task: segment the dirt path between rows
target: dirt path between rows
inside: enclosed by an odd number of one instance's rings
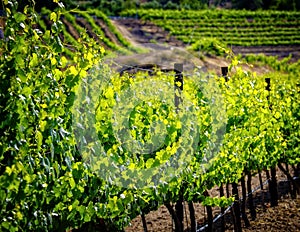
[[[281,171],[277,170],[278,186],[279,198],[280,198],[278,206],[274,207],[270,207],[270,197],[268,189],[268,184],[263,185],[263,190],[259,189],[260,184],[258,175],[254,176],[252,180],[252,189],[258,189],[253,193],[254,204],[256,208],[257,216],[256,220],[252,221],[249,210],[247,208],[247,216],[250,221],[250,227],[246,227],[242,220],[242,227],[243,231],[248,232],[257,231],[261,232],[270,231],[277,232],[286,231],[295,232],[300,231],[300,195],[295,199],[291,199],[289,193],[289,183],[286,179],[286,177]],[[170,214],[165,206],[161,206],[158,210],[152,211],[145,216],[147,225],[148,232],[172,232],[174,228]],[[199,203],[194,203],[195,213],[198,229],[204,226],[207,218],[205,208]],[[141,217],[140,216],[131,221],[131,225],[125,228],[125,232],[144,232],[144,230]],[[231,216],[231,212],[230,209],[224,217],[225,223],[225,232],[234,231],[233,224],[233,220]],[[189,227],[190,223],[189,218],[189,212],[187,204],[185,202],[185,213],[188,215],[184,217],[185,228],[185,232],[189,232]],[[217,220],[214,224],[214,232],[222,232],[221,227],[220,220]],[[216,187],[209,191],[210,196],[219,196],[219,188]],[[220,214],[220,207],[213,207],[213,213],[214,217]],[[266,176],[263,172],[262,176],[264,183],[266,179]],[[241,198],[241,187],[239,184],[239,195]],[[202,232],[206,231],[204,228]]]
[[[145,22],[134,19],[114,19],[112,22],[122,34],[133,46],[138,47],[146,52],[138,54],[134,54],[125,56],[120,55],[114,58],[114,61],[119,65],[111,65],[118,70],[122,69],[122,66],[130,66],[148,64],[155,64],[163,67],[169,69],[173,68],[174,63],[183,63],[184,71],[190,74],[193,72],[196,67],[206,71],[211,71],[221,76],[221,66],[229,66],[230,60],[221,57],[211,56],[202,56],[204,55],[199,53],[192,54],[186,50],[186,45],[172,36],[166,31],[149,22]],[[243,65],[244,70],[249,71],[253,71],[259,74],[265,73],[270,71],[270,68],[256,66],[250,67],[247,65]],[[238,46],[235,50],[239,50]]]

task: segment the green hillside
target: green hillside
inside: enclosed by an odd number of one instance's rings
[[[144,20],[149,20],[167,30],[174,36],[186,43],[193,43],[208,37],[217,39],[229,45],[253,46],[260,45],[300,45],[300,12],[271,11],[219,10],[182,11],[166,10],[138,10],[139,17]],[[136,15],[136,10],[129,10],[122,13],[125,16],[132,16]]]
[[[106,53],[113,51],[125,54],[129,52],[134,49],[130,44],[120,33],[114,26],[111,22],[108,17],[99,10],[95,10],[81,11],[78,10],[70,12],[64,12],[61,16],[61,28],[62,32],[59,36],[66,45],[65,52],[69,57],[73,57],[74,53],[80,42],[80,38],[87,36],[91,39],[95,40],[97,45],[101,46],[105,49]],[[50,11],[44,8],[42,10],[42,17],[39,21],[39,26],[43,32],[50,29],[51,25],[51,20],[44,15],[49,15]]]

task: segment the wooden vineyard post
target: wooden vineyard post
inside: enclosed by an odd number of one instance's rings
[[[148,232],[146,220],[145,215],[142,211],[141,215],[142,221],[144,232]]]
[[[190,214],[191,228],[191,232],[195,232],[196,230],[196,224],[195,213],[194,206],[192,201],[189,201],[188,204]]]
[[[270,188],[271,193],[270,191],[271,202],[271,206],[277,206],[278,204],[278,193],[277,186],[276,171],[276,167],[272,167],[271,170],[271,181],[269,182],[270,184],[269,186]]]
[[[228,80],[228,68],[226,65],[225,67],[221,67],[221,71],[222,75],[225,79],[226,83]],[[221,217],[221,231],[224,232],[225,230],[225,221],[224,216]],[[219,189],[220,195],[220,197],[222,197],[224,196],[224,191],[222,183]],[[229,196],[229,191],[228,184],[226,184],[227,196],[228,198]],[[221,207],[221,213],[222,215],[224,214],[225,210],[225,208],[223,207]]]
[[[300,173],[299,175],[300,169],[300,164],[295,165],[297,166],[292,166],[294,171],[293,174],[294,175],[293,180],[295,184],[296,188],[296,193],[295,191],[296,196],[298,194],[300,194]]]
[[[176,63],[174,64],[175,78],[174,82],[175,98],[175,106],[177,109],[178,110],[179,105],[181,101],[181,98],[176,93],[180,94],[180,93],[183,89],[183,77],[182,73],[183,69],[183,64],[181,63]]]
[[[241,216],[240,218],[241,213],[239,201],[238,186],[238,184],[236,183],[232,183],[232,194],[234,197],[235,198],[233,206],[233,213],[234,227],[234,231],[239,232],[243,231],[242,230],[241,223]],[[221,67],[222,76],[224,77],[226,82],[228,81],[228,67]],[[227,190],[227,196],[228,194],[228,189]],[[228,187],[228,185],[226,186]],[[222,226],[223,228],[223,225]]]
[[[253,196],[252,192],[252,188],[251,184],[252,176],[251,171],[248,171],[247,174],[247,184],[248,200],[249,208],[251,216],[251,219],[254,220],[256,219],[256,211],[254,207]]]
[[[175,231],[178,231],[180,229],[181,225],[181,224],[174,209],[173,210],[173,206],[169,203],[165,203],[165,205],[171,215],[175,225]]]
[[[225,232],[225,220],[223,215],[221,218],[221,232]],[[223,184],[221,184],[219,189],[220,193],[220,197],[223,197],[224,195],[224,191]],[[225,209],[224,207],[221,207],[221,214],[224,215]]]
[[[226,82],[228,81],[228,68],[226,65],[225,67],[221,67],[222,76],[224,77]]]
[[[261,172],[260,168],[258,168],[258,172],[260,185],[260,189],[262,190],[261,198],[261,202],[264,212],[266,208],[265,206],[264,199],[263,189],[264,191],[263,185]]]
[[[179,105],[181,102],[180,93],[183,89],[183,77],[182,73],[183,69],[183,64],[181,63],[175,63],[174,66],[175,75],[174,84],[175,95],[174,96],[176,111],[177,113],[179,110]],[[183,206],[183,200],[184,202],[183,195],[183,191],[184,190],[180,189],[179,194],[179,198],[175,205],[175,210],[179,223],[179,225],[175,228],[175,232],[183,232],[184,211]]]
[[[241,178],[242,195],[241,209],[242,217],[244,221],[246,227],[249,227],[250,225],[250,223],[247,216],[246,211],[246,201],[247,197],[246,188],[245,178],[243,175]]]
[[[296,197],[296,189],[293,184],[293,188],[291,184],[292,183],[294,182],[290,180],[289,177],[289,176],[291,177],[290,173],[289,172],[289,164],[287,163],[285,163],[285,170],[286,170],[288,175],[287,177],[289,181],[288,183],[289,189],[289,190],[291,194],[292,199],[295,199]],[[281,169],[280,166],[279,168]],[[293,178],[292,179],[293,181]]]
[[[234,231],[236,232],[240,232],[242,231],[241,222],[241,216],[240,218],[241,213],[239,201],[238,184],[236,183],[232,183],[232,195],[233,195],[235,200],[234,201],[233,207],[234,219]]]
[[[207,213],[207,228],[206,232],[213,232],[214,230],[213,219],[213,215],[212,206],[208,205],[205,206]],[[210,196],[207,190],[205,190],[203,194],[205,197],[209,197]]]
[[[269,189],[271,201],[271,206],[273,207],[278,205],[278,191],[277,186],[276,171],[276,167],[272,167],[270,171],[271,171],[271,178],[269,182]],[[270,92],[271,88],[270,82],[270,78],[265,78],[266,85],[266,89],[269,93]],[[269,94],[268,93],[267,99],[269,103]],[[272,110],[272,108],[273,107],[269,106],[270,110]]]

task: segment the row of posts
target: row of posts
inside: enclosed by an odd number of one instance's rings
[[[184,200],[183,195],[184,189],[179,190],[179,197],[175,205],[175,212],[171,215],[177,218],[172,218],[175,222],[175,232],[183,232],[184,228]],[[175,72],[174,84],[174,88],[175,92],[174,97],[176,111],[178,111],[181,100],[180,95],[175,93],[180,93],[183,89],[183,63],[175,63],[173,71]],[[232,183],[232,194],[234,195],[235,199],[232,213],[234,221],[234,229],[238,232],[242,231],[241,222],[241,210],[239,197],[238,192],[238,183]],[[271,205],[274,206],[278,204],[278,196],[277,187],[276,172],[275,168],[271,168],[271,177],[269,183],[270,194],[271,200]],[[206,206],[208,215],[208,220],[207,231],[213,231],[213,219],[212,210],[211,206]],[[222,77],[224,77],[227,83],[229,79],[228,74],[228,67],[221,67],[221,71]],[[191,231],[196,231],[196,226],[195,215],[193,215],[194,221],[191,220]],[[270,91],[271,87],[270,82],[270,78],[265,78],[266,86],[266,90]],[[144,232],[148,232],[144,213],[142,217]],[[222,231],[225,231],[225,227],[224,216],[220,219],[222,220]],[[242,208],[243,219],[248,222],[247,216]],[[224,196],[223,185],[220,188],[220,197]],[[193,205],[189,203],[190,213],[194,211]],[[221,212],[224,213],[224,208],[221,208]],[[261,189],[263,189],[262,180],[261,183]],[[227,184],[227,195],[229,194]],[[253,198],[252,197],[251,193],[249,197]],[[267,98],[269,102],[269,95]],[[248,192],[252,190],[248,190]],[[250,185],[251,188],[251,182]]]
[[[240,214],[242,214],[245,224],[250,225],[246,215],[244,207],[242,207],[242,213],[241,211],[240,202],[238,192],[238,184],[232,182],[232,193],[235,198],[233,209],[234,229],[238,232],[242,231]],[[175,76],[174,83],[175,95],[174,97],[176,110],[178,110],[178,107],[181,101],[180,96],[176,95],[177,90],[183,91],[183,63],[175,63],[174,66]],[[276,174],[276,169],[272,167],[271,172],[271,177],[269,181],[269,186],[271,202],[271,206],[276,206],[278,203],[278,196]],[[183,218],[184,220],[183,211],[183,188],[179,193],[179,199],[176,203],[175,208],[176,214],[178,218],[180,223],[177,227],[175,225],[175,232],[183,232]],[[208,217],[208,224],[207,231],[213,231],[213,218],[212,211],[211,207],[207,207]],[[228,67],[221,67],[221,73],[227,83],[229,79],[228,74]],[[266,85],[266,89],[269,93],[271,89],[270,78],[265,78]],[[225,224],[223,216],[222,219],[222,231],[225,231]],[[222,185],[220,191],[220,197],[224,196],[223,187]],[[196,229],[195,223],[191,222],[192,231]],[[261,190],[263,190],[263,186],[260,175]],[[245,206],[245,197],[243,197],[243,206]],[[224,209],[222,206],[221,212],[224,213]],[[266,99],[269,101],[269,94]],[[252,191],[249,188],[248,191]]]

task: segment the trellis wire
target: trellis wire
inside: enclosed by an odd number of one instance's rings
[[[120,63],[115,61],[111,61],[111,63],[115,64],[115,65],[120,67],[123,68],[125,67],[134,69],[139,71],[148,72],[154,72],[154,70],[152,69],[142,68],[137,66],[126,64]],[[191,77],[195,75],[196,74],[186,73],[183,72],[183,75],[187,77]],[[165,77],[166,76],[175,77],[176,75],[176,73],[172,74],[164,72]],[[175,73],[175,70],[171,69],[173,70],[167,70],[170,71],[174,71]],[[162,68],[164,67],[159,67]],[[162,70],[163,72],[163,69]]]
[[[224,212],[224,213],[219,214],[218,216],[213,219],[213,223],[217,222],[220,218],[225,216],[229,210],[233,207],[234,203],[233,203],[229,206],[228,206]],[[253,189],[250,193],[247,194],[247,197],[252,194],[258,190],[263,186],[267,184],[271,178],[267,179],[262,185],[259,185]],[[205,225],[198,229],[196,232],[200,232],[205,230],[208,226],[208,224],[205,224]],[[239,200],[240,202],[244,200],[243,198],[239,198]]]

